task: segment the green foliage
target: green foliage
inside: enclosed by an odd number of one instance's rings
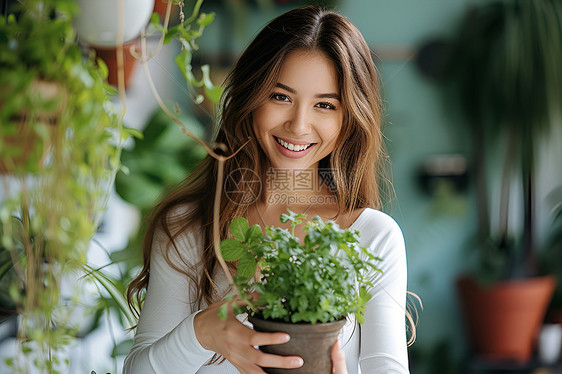
[[[191,16],[180,23],[166,30],[160,23],[159,15],[155,12],[149,21],[153,31],[158,30],[164,34],[164,44],[168,44],[174,39],[179,41],[182,45],[182,49],[175,58],[175,62],[186,81],[188,90],[193,94],[195,103],[203,103],[204,97],[194,89],[203,87],[205,95],[215,106],[219,101],[223,91],[222,87],[214,85],[210,78],[209,64],[201,66],[202,78],[198,79],[194,76],[191,63],[194,51],[198,50],[198,46],[196,40],[203,35],[204,28],[212,23],[215,17],[215,13],[198,13],[204,0],[197,0],[193,7]]]
[[[68,347],[76,337],[78,328],[69,316],[80,303],[78,285],[63,297],[61,287],[63,277],[79,275],[85,264],[88,245],[95,232],[108,198],[108,190],[120,165],[121,144],[132,132],[123,127],[109,99],[110,88],[103,82],[108,70],[97,65],[92,56],[83,56],[72,25],[72,17],[77,9],[73,0],[29,0],[19,3],[14,9],[18,14],[0,18],[0,137],[0,156],[3,171],[10,174],[0,212],[1,233],[0,244],[0,271],[2,304],[22,316],[18,331],[19,353],[25,360],[13,360],[14,369],[31,362],[39,372],[58,373],[69,365],[64,358]]]
[[[182,180],[192,171],[196,163],[203,159],[206,153],[203,147],[192,139],[184,135],[177,124],[161,110],[157,110],[149,119],[143,131],[143,139],[136,139],[131,148],[123,150],[121,160],[128,173],[119,173],[116,178],[116,191],[124,200],[136,206],[144,213],[154,205],[158,198],[162,196],[166,189],[174,186]],[[201,138],[203,134],[202,126],[190,116],[180,116],[179,118],[189,131]]]
[[[244,217],[235,218],[230,225],[230,231],[234,237],[223,240],[220,245],[222,255],[226,261],[238,261],[238,268],[234,280],[243,301],[249,302],[247,312],[265,319],[275,319],[293,323],[300,322],[314,323],[335,321],[352,312],[362,324],[365,306],[371,295],[367,292],[368,287],[373,287],[372,278],[375,273],[381,271],[373,264],[381,259],[374,256],[366,249],[360,246],[358,232],[342,229],[334,222],[323,222],[319,216],[306,223],[303,228],[307,232],[302,245],[294,235],[294,227],[301,224],[306,215],[293,213],[289,209],[287,214],[281,214],[282,223],[291,222],[291,232],[285,229],[267,226],[264,234],[258,224],[250,226]],[[254,290],[261,294],[257,300],[253,300],[248,297]],[[260,281],[252,282],[257,269]],[[219,314],[226,318],[226,307]]]

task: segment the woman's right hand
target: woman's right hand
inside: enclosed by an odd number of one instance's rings
[[[201,345],[206,349],[219,353],[223,356],[242,373],[265,373],[260,367],[291,368],[297,368],[303,365],[303,359],[297,356],[281,356],[269,354],[262,352],[253,346],[283,344],[289,341],[290,337],[285,333],[266,333],[254,331],[240,322],[234,315],[232,305],[229,305],[229,310],[226,321],[222,321],[218,315],[219,307],[228,301],[222,301],[211,305],[197,314],[194,319],[194,326],[196,337]]]

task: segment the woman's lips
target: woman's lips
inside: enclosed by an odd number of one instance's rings
[[[301,158],[308,154],[312,148],[316,146],[316,143],[312,143],[307,149],[300,151],[292,151],[282,146],[274,137],[274,142],[277,148],[281,154],[289,158]],[[300,145],[309,144],[311,143],[306,143],[298,142],[302,144],[291,143],[293,144]],[[285,139],[279,138],[283,140]]]

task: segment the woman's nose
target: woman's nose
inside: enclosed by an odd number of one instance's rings
[[[311,128],[311,123],[312,117],[307,108],[296,105],[292,111],[290,118],[286,121],[286,130],[296,135],[304,135],[309,133]]]

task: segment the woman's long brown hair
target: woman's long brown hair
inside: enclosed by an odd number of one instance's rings
[[[335,65],[338,76],[344,113],[344,122],[334,151],[320,162],[320,169],[328,173],[335,187],[333,191],[338,201],[338,216],[360,208],[370,207],[376,209],[381,207],[381,186],[388,186],[388,180],[384,174],[387,160],[381,128],[382,108],[378,76],[370,51],[362,35],[354,25],[341,15],[315,6],[310,6],[290,11],[278,17],[265,26],[241,56],[226,80],[225,91],[222,98],[219,124],[215,142],[226,145],[226,154],[232,154],[250,139],[240,152],[225,162],[224,169],[225,181],[217,181],[218,160],[208,155],[192,174],[158,204],[148,218],[148,227],[143,245],[144,268],[127,289],[128,306],[139,316],[134,299],[140,306],[150,278],[150,257],[155,231],[162,228],[170,240],[164,254],[169,265],[189,278],[197,288],[197,307],[218,301],[219,297],[214,279],[215,272],[220,271],[213,247],[212,225],[214,196],[217,182],[223,183],[219,222],[221,240],[227,237],[229,225],[233,218],[247,215],[247,196],[263,196],[260,187],[251,176],[256,174],[263,181],[269,166],[267,157],[257,142],[252,127],[252,112],[267,100],[277,82],[281,67],[287,55],[296,50],[322,51]],[[181,258],[174,241],[185,230],[200,230],[204,241],[200,263],[202,272],[188,271],[169,260],[169,251],[174,249]],[[171,214],[174,208],[188,203],[192,208],[181,214]],[[245,190],[246,194],[230,194],[226,196],[224,191]]]

